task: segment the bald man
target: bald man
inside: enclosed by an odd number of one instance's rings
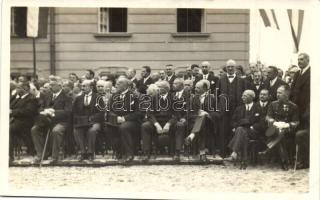
[[[247,87],[245,82],[242,78],[237,76],[235,72],[235,68],[238,64],[233,60],[228,60],[226,63],[226,74],[221,77],[218,86],[218,90],[217,94],[219,95],[218,98],[220,103],[220,107],[222,114],[222,118],[220,126],[219,134],[219,138],[220,152],[222,157],[225,157],[228,153],[228,149],[226,148],[228,143],[231,139],[231,129],[230,122],[234,111],[236,107],[242,104],[242,93]]]
[[[94,160],[94,156],[96,140],[96,136],[101,129],[101,126],[104,118],[104,114],[103,110],[98,108],[105,108],[103,98],[99,98],[99,95],[93,92],[93,85],[92,81],[88,80],[84,80],[81,85],[83,93],[74,100],[73,107],[74,133],[75,140],[77,145],[81,152],[80,161],[87,159],[91,161]],[[102,84],[102,88],[105,86]]]
[[[241,162],[240,169],[246,169],[247,165],[248,155],[248,149],[249,139],[257,139],[259,136],[259,134],[264,134],[258,132],[258,127],[260,126],[261,116],[261,110],[259,106],[253,102],[255,95],[254,91],[250,90],[245,90],[242,95],[243,105],[238,106],[234,112],[231,123],[232,129],[234,135],[228,146],[232,151],[231,157],[236,160],[237,156]]]
[[[123,163],[129,163],[133,160],[135,151],[140,144],[140,140],[136,141],[137,137],[139,140],[140,130],[140,125],[142,118],[142,114],[139,110],[137,97],[129,88],[130,84],[130,80],[126,78],[119,78],[116,83],[116,92],[110,100],[110,111],[108,111],[108,120],[109,126],[107,126],[105,131],[110,134],[113,141],[113,150],[117,152],[119,158],[123,158]]]
[[[210,84],[210,90],[212,94],[215,94],[217,83],[218,85],[219,78],[215,76],[213,72],[209,70],[211,70],[211,64],[207,61],[205,61],[201,63],[202,75],[203,75],[202,78],[204,80],[208,80]]]

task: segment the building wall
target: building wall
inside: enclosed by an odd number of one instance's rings
[[[170,63],[178,67],[186,66],[194,63],[198,64],[202,61],[206,60],[211,62],[213,69],[217,70],[224,64],[226,60],[231,58],[236,60],[239,64],[247,66],[249,58],[249,10],[218,10],[214,9],[206,10],[206,32],[210,33],[209,37],[173,37],[171,33],[176,33],[176,9],[128,9],[128,32],[133,34],[129,37],[96,37],[98,16],[98,9],[94,8],[56,8],[56,67],[57,75],[66,77],[69,72],[75,72],[81,75],[84,69],[90,68],[99,71],[99,68],[107,66],[118,67],[131,67],[139,69],[144,65],[148,65],[157,70],[161,69],[166,64]],[[32,42],[27,39],[19,39],[13,38],[11,42],[11,66],[13,70],[26,69],[32,70]],[[49,44],[49,39],[39,39],[37,42],[37,64],[41,74],[47,75],[50,69]]]

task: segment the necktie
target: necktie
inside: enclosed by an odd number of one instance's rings
[[[88,106],[89,104],[88,99],[88,95],[85,95],[85,106]]]

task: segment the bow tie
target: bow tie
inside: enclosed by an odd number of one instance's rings
[[[234,76],[233,75],[229,75],[228,78],[234,78]]]

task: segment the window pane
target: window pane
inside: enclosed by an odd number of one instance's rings
[[[26,37],[26,31],[27,13],[27,8],[25,7],[16,7],[11,10],[13,13],[11,20],[12,19],[11,23],[13,23],[12,26],[14,26],[10,29],[15,32],[11,32],[11,35],[14,36],[22,37]]]
[[[109,11],[109,32],[127,32],[127,8],[110,8]]]
[[[202,10],[200,9],[178,9],[177,12],[177,32],[201,32],[202,12]]]

